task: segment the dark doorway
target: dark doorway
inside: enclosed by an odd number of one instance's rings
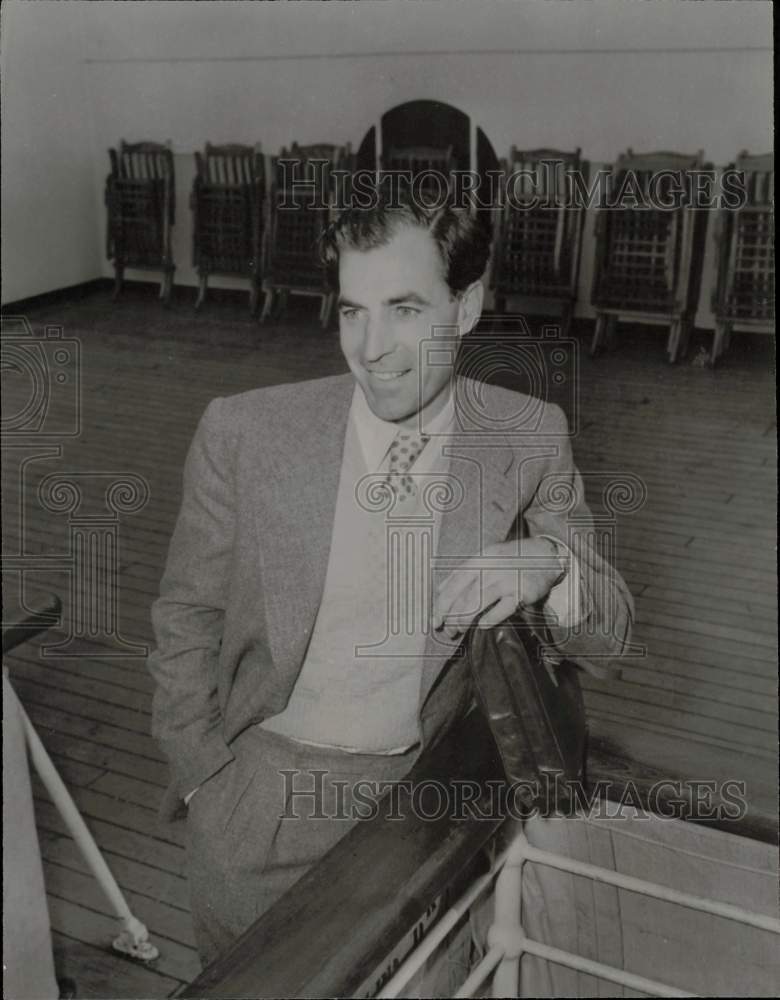
[[[469,117],[458,109],[442,102],[430,100],[415,100],[392,108],[383,115],[381,121],[382,151],[394,148],[419,147],[451,147],[457,170],[468,170],[470,166],[470,126]]]
[[[451,147],[456,169],[466,171],[471,168],[471,124],[468,114],[453,106],[436,100],[421,99],[404,103],[388,110],[382,116],[380,124],[380,152],[407,147]],[[490,202],[490,186],[486,181],[488,171],[498,169],[498,159],[490,141],[481,128],[476,128],[476,169],[480,179],[479,191],[485,201]],[[376,171],[376,127],[372,126],[363,138],[356,155],[356,169]]]

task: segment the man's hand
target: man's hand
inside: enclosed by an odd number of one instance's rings
[[[433,622],[434,629],[448,639],[458,639],[480,612],[479,628],[488,628],[497,625],[511,616],[519,605],[534,605],[546,598],[552,588],[565,573],[557,554],[556,546],[546,538],[528,538],[518,542],[500,543],[489,547],[481,557],[469,559],[442,581],[435,598]]]

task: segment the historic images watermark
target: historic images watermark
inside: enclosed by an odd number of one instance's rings
[[[148,480],[135,473],[102,470],[43,472],[44,464],[64,461],[67,444],[81,437],[83,426],[82,345],[78,338],[65,337],[62,326],[48,326],[37,334],[25,316],[2,318],[0,349],[3,377],[2,447],[17,459],[14,487],[6,475],[6,499],[16,514],[16,525],[5,534],[2,564],[7,601],[15,582],[15,601],[22,613],[36,610],[27,593],[34,587],[50,590],[52,575],[66,579],[65,611],[61,625],[66,635],[41,645],[41,656],[74,657],[147,657],[149,646],[123,638],[119,628],[120,562],[120,517],[141,511],[150,499]],[[59,515],[67,518],[67,540],[63,552],[52,553],[47,528]],[[31,499],[37,509],[30,510]]]
[[[384,615],[375,619],[372,634],[354,647],[356,657],[436,657],[453,652],[453,636],[433,627],[437,593],[450,574],[477,575],[469,607],[460,609],[450,622],[461,636],[480,612],[489,608],[491,588],[521,596],[526,592],[525,575],[541,571],[560,573],[559,552],[545,556],[523,554],[527,528],[510,517],[522,511],[535,522],[533,533],[553,532],[578,569],[562,579],[559,606],[581,611],[571,624],[561,653],[570,659],[587,647],[588,659],[608,658],[589,638],[613,639],[619,647],[624,636],[611,634],[617,625],[620,596],[610,569],[618,555],[620,518],[637,514],[647,502],[647,487],[639,476],[619,469],[579,473],[573,464],[571,440],[580,429],[579,343],[550,324],[534,335],[522,316],[504,316],[486,334],[476,335],[452,385],[452,419],[443,430],[428,430],[428,464],[422,471],[417,462],[406,475],[415,487],[416,504],[395,495],[384,473],[369,473],[359,480],[355,492],[358,508],[384,519],[385,553]],[[418,398],[423,399],[426,372],[437,366],[455,368],[460,341],[451,329],[436,329],[418,345]],[[505,394],[503,408],[491,408],[484,386],[487,379],[527,387],[526,393]],[[439,542],[446,519],[457,519],[460,548],[442,550]],[[623,657],[644,657],[647,651],[639,644],[625,643]],[[426,636],[426,649],[410,651],[407,636]],[[490,546],[486,539],[499,536],[507,540],[501,547]],[[562,408],[544,402],[552,396],[562,401]]]
[[[279,771],[285,805],[281,820],[308,819],[343,821],[371,820],[381,815],[393,822],[413,818],[426,822],[494,821],[509,818],[522,821],[534,816],[585,816],[598,819],[657,817],[702,822],[736,821],[745,817],[748,808],[746,781],[739,779],[662,779],[641,787],[633,779],[620,782],[601,780],[588,784],[567,779],[559,772],[544,772],[539,778],[519,781],[458,779],[443,781],[435,779],[359,780],[330,779],[327,769],[284,769]]]
[[[399,207],[410,194],[415,203],[434,209],[445,206],[471,210],[513,209],[520,212],[541,209],[651,210],[670,211],[683,208],[701,210],[738,210],[747,202],[746,174],[735,168],[720,170],[708,167],[681,170],[665,169],[645,173],[629,169],[616,173],[605,166],[589,174],[569,167],[561,160],[550,159],[524,169],[475,171],[455,170],[446,173],[436,170],[348,170],[333,167],[328,159],[303,161],[293,158],[278,159],[280,198],[276,206],[281,210],[372,209],[381,204],[390,209]]]

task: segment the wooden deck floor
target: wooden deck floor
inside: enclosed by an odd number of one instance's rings
[[[648,656],[632,665],[621,682],[589,682],[586,695],[589,713],[603,725],[642,735],[685,739],[686,771],[707,746],[733,752],[736,778],[754,771],[773,787],[776,773],[776,621],[774,531],[775,453],[772,346],[768,340],[739,339],[719,370],[665,364],[661,333],[633,331],[616,353],[592,362],[582,351],[579,377],[582,423],[574,451],[582,471],[631,472],[645,480],[649,498],[641,511],[620,520],[616,562],[637,597],[637,640],[648,647]],[[81,341],[82,430],[74,439],[26,438],[3,452],[4,555],[65,555],[69,544],[68,516],[42,510],[35,489],[50,472],[135,474],[149,483],[149,502],[120,520],[120,632],[126,641],[148,646],[152,640],[149,618],[179,502],[182,460],[197,422],[209,399],[257,386],[344,371],[335,334],[323,334],[307,312],[285,324],[261,329],[247,317],[244,304],[211,302],[196,316],[189,295],[167,312],[143,289],[130,289],[115,307],[103,291],[76,304],[38,309],[28,317],[36,331],[53,322]],[[76,656],[41,659],[33,642],[8,658],[13,684],[138,916],[147,923],[162,954],[153,967],[143,969],[106,950],[116,924],[60,819],[36,781],[36,808],[59,972],[77,979],[82,997],[168,996],[199,971],[190,928],[181,830],[158,822],[155,811],[166,783],[166,767],[149,734],[151,687],[142,656],[117,656],[117,645],[98,636],[75,644]],[[25,595],[41,589],[68,595],[67,569],[54,566],[25,572]],[[17,412],[29,393],[23,376],[8,373],[4,414]],[[5,571],[4,592],[9,605],[19,597],[19,573]],[[52,397],[54,419],[65,421],[73,403]],[[82,479],[90,512],[98,511],[93,478]]]

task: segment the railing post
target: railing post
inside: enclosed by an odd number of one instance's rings
[[[503,956],[497,967],[492,984],[492,994],[493,998],[518,997],[519,989],[520,958],[524,950],[524,935],[521,920],[521,900],[526,838],[521,833],[513,843],[505,864],[497,876],[495,891],[494,922],[488,933],[488,948],[502,948]]]

